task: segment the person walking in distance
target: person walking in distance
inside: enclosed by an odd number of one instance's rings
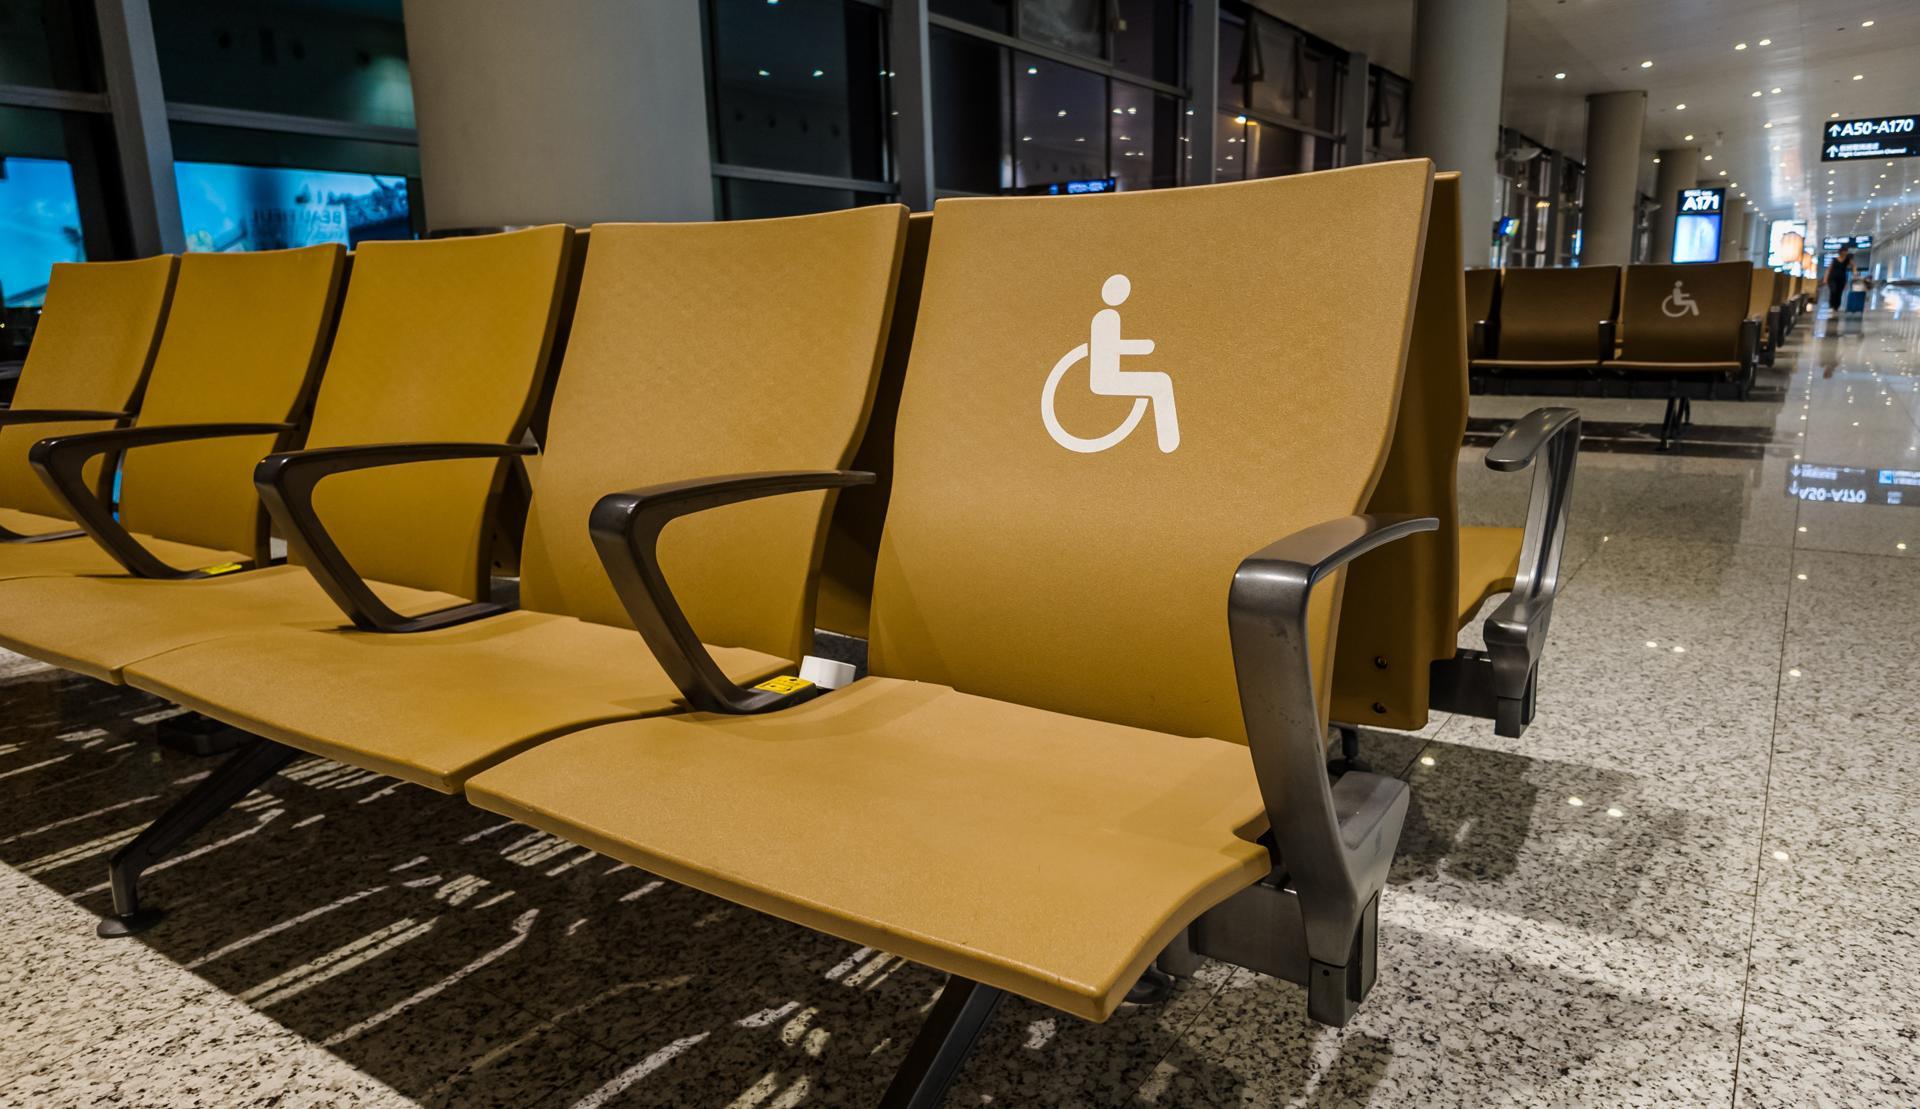
[[[1825,276],[1830,310],[1835,313],[1840,312],[1851,280],[1853,268],[1853,253],[1850,245],[1843,245],[1837,254]]]

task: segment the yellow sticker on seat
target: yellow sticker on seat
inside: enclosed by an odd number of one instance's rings
[[[788,675],[771,678],[756,685],[755,689],[784,694],[793,694],[812,687],[813,683],[797,676]]]
[[[235,562],[228,562],[213,565],[202,568],[200,572],[206,576],[216,576],[238,571],[244,569],[243,564]]]

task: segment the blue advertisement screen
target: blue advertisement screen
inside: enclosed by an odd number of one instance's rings
[[[176,179],[188,251],[215,252],[281,249],[328,243],[351,245],[367,240],[412,238],[407,187],[404,177],[207,163],[177,162]]]
[[[6,307],[35,307],[42,304],[53,263],[85,260],[74,178],[68,161],[9,157],[0,160],[0,298]]]
[[[1722,216],[1718,214],[1683,214],[1676,217],[1672,259],[1673,263],[1695,263],[1716,262],[1719,258]]]

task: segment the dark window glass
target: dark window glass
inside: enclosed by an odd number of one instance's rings
[[[1259,111],[1283,117],[1292,117],[1296,111],[1296,64],[1300,41],[1296,34],[1271,19],[1255,16],[1253,36],[1243,64],[1251,106]]]
[[[1185,11],[1179,0],[1115,0],[1115,16],[1112,26],[1115,65],[1121,70],[1168,84],[1180,85],[1185,47]]]
[[[1107,81],[1096,74],[1018,53],[1014,57],[1014,186],[1023,187],[1107,177]]]
[[[375,142],[221,126],[175,123],[171,127],[175,160],[298,168],[419,178],[419,149],[412,145]]]
[[[1303,172],[1313,167],[1312,137],[1288,128],[1264,124],[1253,124],[1248,127],[1247,143],[1250,147],[1248,177],[1266,178]]]
[[[1007,90],[1009,81],[1007,51],[999,46],[936,28],[930,34],[933,139],[937,188],[961,192],[998,193],[1008,182]],[[1019,79],[1029,79],[1023,69]]]
[[[872,180],[886,180],[885,145],[887,115],[882,16],[872,6],[835,0],[770,5],[761,0],[712,0],[712,64],[718,156],[722,163]]]
[[[1299,94],[1295,117],[1317,130],[1334,131],[1340,130],[1340,106],[1344,61],[1309,46],[1303,48],[1297,83]]]
[[[1407,84],[1398,78],[1382,72],[1373,74],[1368,121],[1372,145],[1384,160],[1404,154],[1406,149]]]
[[[820,213],[887,201],[891,198],[881,194],[740,179],[724,178],[720,183],[723,219],[756,219]]]
[[[270,3],[259,0],[151,0],[155,39],[167,99],[175,102],[316,117],[377,125],[413,127],[415,111],[399,0],[371,0],[355,4]]]
[[[0,107],[0,371],[24,358],[31,340],[54,263],[124,257],[127,238],[111,127],[105,114]],[[13,374],[0,372],[0,401],[11,396]]]
[[[98,55],[98,33],[91,17],[92,4],[73,0],[0,0],[0,84],[6,84],[81,91],[100,91],[104,86]]]
[[[1178,184],[1180,173],[1180,123],[1184,118],[1178,101],[1115,81],[1112,85],[1111,132],[1112,172],[1122,190],[1168,187]]]
[[[1011,0],[931,0],[930,11],[934,14],[946,16],[1004,33],[1011,33]]]
[[[1245,178],[1252,142],[1250,135],[1253,127],[1244,116],[1223,113],[1216,117],[1215,155],[1216,159],[1215,175],[1218,181],[1239,180]]]
[[[1246,86],[1250,73],[1258,70],[1257,59],[1248,57],[1249,45],[1246,26],[1242,21],[1222,16],[1218,37],[1218,52],[1219,106],[1224,109],[1238,109],[1246,106]]]
[[[1094,57],[1104,57],[1104,27],[1103,12],[1108,0],[1021,0],[1018,33],[1022,38],[1063,50]]]

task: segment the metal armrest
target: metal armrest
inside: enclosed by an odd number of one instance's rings
[[[776,471],[673,482],[602,496],[590,514],[589,531],[601,560],[631,620],[667,674],[694,710],[743,714],[763,712],[792,703],[792,695],[766,690],[740,688],[720,670],[685,616],[659,567],[657,545],[661,530],[675,518],[711,508],[782,494],[837,489],[873,483],[875,474],[859,471]]]
[[[85,479],[85,468],[94,458],[145,446],[228,437],[288,434],[297,428],[289,423],[216,423],[112,429],[40,440],[29,450],[29,463],[85,533],[134,576],[162,579],[185,579],[209,576],[200,569],[181,570],[166,564],[141,545],[116,518],[112,506]]]
[[[1238,688],[1252,761],[1272,831],[1276,865],[1283,864],[1298,896],[1313,967],[1309,1005],[1319,1020],[1340,1009],[1339,998],[1316,998],[1317,984],[1324,975],[1346,987],[1345,969],[1362,916],[1384,883],[1407,805],[1405,782],[1352,770],[1330,785],[1315,680],[1311,672],[1308,615],[1312,588],[1351,560],[1389,542],[1438,528],[1436,518],[1398,515],[1356,515],[1323,523],[1274,543],[1244,560],[1236,570],[1229,595],[1229,624]]]
[[[1535,467],[1515,586],[1506,599],[1486,620],[1482,629],[1492,665],[1496,734],[1519,737],[1529,717],[1533,679],[1550,624],[1552,602],[1557,594],[1581,424],[1578,410],[1553,407],[1537,409],[1518,421],[1485,453],[1486,466],[1500,472],[1517,472],[1540,460],[1541,465]]]
[[[325,477],[342,472],[416,462],[495,458],[535,453],[533,446],[523,444],[424,442],[326,447],[271,455],[257,464],[253,479],[265,506],[295,554],[357,628],[367,631],[410,633],[446,627],[507,611],[507,606],[478,600],[414,617],[403,617],[379,599],[346,559],[316,514],[312,501],[314,487]]]

